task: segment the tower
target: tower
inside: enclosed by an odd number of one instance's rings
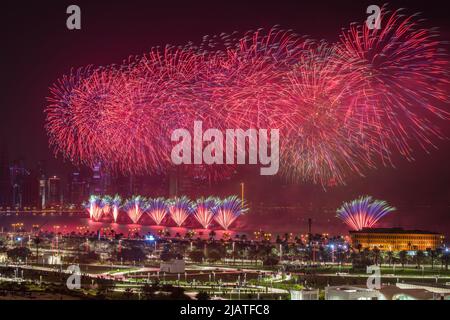
[[[9,162],[7,149],[5,145],[0,145],[0,206],[10,206],[12,198],[12,192],[10,174]]]

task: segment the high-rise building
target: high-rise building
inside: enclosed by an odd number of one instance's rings
[[[40,201],[39,202],[39,206],[41,209],[45,209],[47,204],[47,181],[44,175],[40,177],[39,182],[39,197]]]
[[[41,161],[38,162],[37,170],[39,177],[39,208],[41,209],[45,209],[47,204],[48,192],[47,178],[46,177],[45,162]]]
[[[62,195],[61,180],[58,176],[53,176],[48,179],[48,205],[51,206],[58,206],[62,204]]]
[[[27,207],[35,208],[39,207],[40,202],[39,191],[39,174],[35,171],[31,171],[23,178],[22,191],[22,206]]]
[[[15,207],[19,207],[19,208],[23,207],[23,189],[24,181],[26,177],[29,173],[25,168],[23,160],[20,160],[13,163],[10,168],[10,177],[12,189],[12,206]]]
[[[0,206],[5,206],[6,207],[11,205],[12,197],[12,189],[11,185],[10,172],[8,154],[5,146],[1,146],[0,149]]]
[[[102,166],[101,163],[97,163],[92,169],[92,177],[90,181],[90,194],[103,195],[108,194],[106,193],[111,193],[110,187],[111,185],[111,179],[110,175],[102,170]]]
[[[172,171],[169,175],[169,179],[168,183],[169,189],[169,197],[178,196],[188,196],[194,198],[201,194],[208,192],[210,186],[208,182],[200,178],[196,177],[192,175],[188,175],[184,170],[178,168]]]
[[[82,175],[81,173],[77,171],[72,173],[69,178],[69,202],[72,204],[79,205],[83,202],[88,198],[87,189],[87,185],[85,181],[83,180]]]

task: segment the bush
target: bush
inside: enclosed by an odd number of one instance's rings
[[[30,256],[31,256],[31,252],[28,248],[24,247],[17,247],[7,251],[7,254],[8,258],[14,261],[20,260],[23,261]]]
[[[117,256],[118,260],[129,261],[142,261],[146,259],[146,255],[145,254],[141,249],[136,247],[133,247],[129,249],[124,248],[119,254],[118,252]]]
[[[200,263],[202,262],[205,256],[202,250],[195,250],[189,253],[189,257],[193,262]]]
[[[208,252],[208,260],[211,262],[215,262],[221,260],[221,256],[219,252],[216,250],[212,250]]]
[[[279,263],[279,259],[278,257],[274,255],[271,255],[267,257],[263,260],[263,265],[266,266],[274,266],[278,264]]]

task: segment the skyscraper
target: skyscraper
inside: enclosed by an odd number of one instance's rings
[[[23,191],[25,177],[30,174],[25,168],[23,160],[18,160],[13,163],[10,168],[10,177],[12,189],[12,206],[22,208],[23,206]]]
[[[0,147],[0,206],[10,206],[12,201],[12,191],[10,175],[9,161],[6,146],[2,145]]]
[[[45,209],[47,204],[48,193],[48,189],[46,176],[45,163],[44,161],[40,161],[39,160],[37,169],[39,177],[39,206],[41,209]]]
[[[103,195],[111,191],[110,188],[111,183],[111,179],[110,175],[102,170],[102,166],[101,163],[97,163],[92,169],[92,177],[90,181],[90,193],[93,194],[99,195]]]
[[[40,198],[39,195],[39,176],[35,169],[28,172],[24,177],[22,187],[22,204],[24,207],[28,207],[35,208],[39,207]]]
[[[61,181],[59,177],[55,176],[48,178],[48,205],[53,206],[58,206],[62,204],[62,196]]]
[[[86,182],[83,179],[81,173],[77,171],[78,172],[73,172],[69,177],[69,202],[72,204],[78,205],[80,204],[88,198]]]

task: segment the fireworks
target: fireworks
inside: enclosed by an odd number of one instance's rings
[[[148,207],[146,200],[146,199],[140,196],[135,196],[130,199],[126,201],[124,205],[124,209],[127,213],[130,218],[136,225],[142,216],[146,211]]]
[[[112,200],[113,216],[114,222],[117,222],[119,215],[119,210],[122,203],[122,200],[120,196],[118,195],[116,195]]]
[[[348,172],[362,174],[364,168],[374,166],[371,157],[371,150],[364,147],[364,139],[369,137],[371,130],[371,124],[362,121],[363,116],[357,106],[357,102],[353,95],[353,89],[355,81],[353,76],[342,71],[342,66],[335,58],[337,49],[325,43],[321,43],[317,47],[313,47],[304,53],[297,66],[287,73],[287,84],[281,91],[282,97],[279,101],[283,136],[281,140],[282,159],[283,163],[281,167],[287,176],[324,185],[333,180],[340,183],[344,183]]]
[[[89,213],[90,218],[95,221],[99,221],[101,218],[103,213],[102,202],[101,198],[95,195],[92,195],[89,200],[85,205]]]
[[[163,198],[156,198],[154,199],[150,199],[148,203],[149,207],[148,212],[149,216],[154,220],[157,225],[160,225],[168,213],[169,211],[169,207],[166,200]]]
[[[337,217],[347,224],[351,228],[354,230],[361,230],[364,228],[371,228],[384,216],[390,212],[395,210],[395,208],[389,206],[385,201],[375,200],[369,196],[363,196],[350,202],[344,203],[337,211]]]
[[[192,128],[193,121],[202,121],[204,128],[280,129],[280,169],[287,178],[319,184],[343,184],[353,175],[363,176],[367,170],[392,164],[397,153],[411,161],[416,144],[427,150],[435,146],[435,140],[444,136],[439,130],[450,118],[448,110],[448,60],[434,29],[426,29],[416,17],[400,15],[398,11],[390,13],[385,6],[382,11],[382,29],[369,30],[365,24],[353,25],[341,34],[340,41],[333,43],[317,42],[275,27],[266,32],[260,30],[249,32],[242,36],[235,35],[205,36],[200,46],[154,48],[146,55],[128,59],[121,64],[99,68],[82,68],[63,77],[50,88],[49,104],[46,109],[46,127],[53,150],[75,163],[92,166],[100,161],[108,170],[129,174],[162,174],[172,170],[170,137],[173,130],[179,128]],[[204,180],[217,180],[229,177],[236,169],[225,165],[192,165],[181,168],[191,177]]]
[[[192,203],[188,198],[183,196],[184,197],[177,197],[171,200],[170,199],[170,203],[169,208],[171,217],[178,227],[182,226],[185,221],[192,212]]]
[[[135,196],[123,202],[119,194],[112,197],[107,195],[102,198],[98,196],[93,195],[85,205],[92,220],[97,221],[110,218],[113,222],[117,222],[121,213],[125,214],[130,218],[133,223],[140,223],[142,217],[146,212],[158,226],[169,221],[165,217],[171,217],[173,221],[179,227],[186,223],[188,217],[192,214],[197,222],[205,229],[209,229],[217,223],[222,229],[227,230],[234,221],[242,214],[248,210],[238,197],[233,196],[223,199],[214,197],[200,198],[193,202],[185,196],[166,199],[161,197],[155,198],[147,198],[140,196]],[[105,214],[105,206],[109,206],[108,214]]]
[[[238,197],[234,196],[230,196],[219,203],[216,208],[216,213],[214,217],[215,221],[226,231],[236,219],[243,213],[247,210],[242,202]]]
[[[133,223],[138,223],[144,213],[148,213],[157,225],[160,225],[166,216],[170,216],[177,226],[182,226],[190,215],[193,214],[197,221],[201,224],[203,228],[208,229],[215,220],[223,229],[227,230],[237,217],[247,210],[242,204],[240,199],[235,196],[231,196],[222,200],[214,197],[202,198],[198,199],[194,202],[184,196],[167,200],[163,198],[157,198],[149,199],[139,196],[135,196],[130,199],[126,200],[123,206],[121,206],[122,200],[117,194],[115,197],[105,196],[102,198],[95,196],[91,196],[86,206],[92,220],[98,221],[104,216],[105,206],[111,207],[107,212],[112,212],[113,221],[117,222],[121,208],[126,213]]]
[[[194,211],[194,215],[197,221],[201,224],[204,229],[208,229],[208,228],[213,220],[217,204],[218,204],[219,200],[217,198],[211,197],[207,197],[209,198],[202,198],[197,200]]]
[[[113,199],[111,196],[105,196],[101,199],[101,203],[102,211],[103,215],[107,215],[111,214],[112,207],[112,203]]]
[[[358,82],[354,84],[352,91],[359,100],[367,122],[371,123],[376,129],[374,139],[367,139],[368,146],[376,150],[385,162],[390,162],[393,150],[397,149],[401,155],[409,159],[413,159],[413,146],[417,144],[427,151],[433,144],[433,138],[442,136],[438,124],[438,119],[450,120],[449,112],[443,109],[448,107],[449,63],[447,55],[442,49],[442,42],[438,40],[437,30],[423,28],[416,16],[406,16],[399,11],[389,12],[385,6],[382,11],[382,28],[370,30],[365,24],[352,26],[341,34],[341,41],[336,47],[339,58],[345,66]]]

